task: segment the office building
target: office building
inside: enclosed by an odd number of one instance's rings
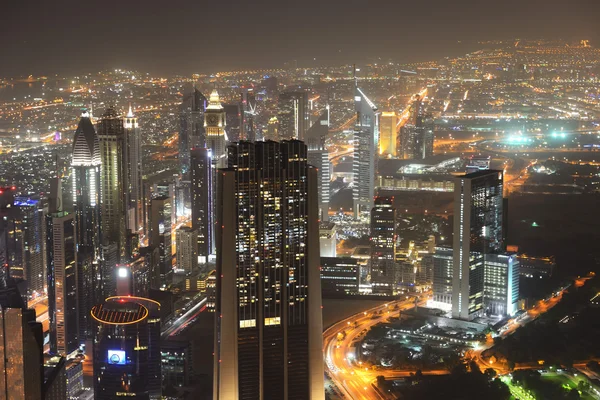
[[[517,258],[519,262],[519,271],[521,276],[528,278],[540,279],[549,278],[553,275],[556,265],[553,255],[552,257],[532,257],[525,254],[520,254]]]
[[[192,216],[192,228],[197,230],[198,242],[198,254],[202,264],[206,263],[210,255],[214,253],[214,192],[214,177],[215,171],[213,167],[212,150],[205,148],[196,148],[191,150],[191,174],[192,208],[191,212]]]
[[[44,356],[43,367],[43,387],[42,391],[44,400],[62,400],[67,399],[67,388],[66,365],[66,358],[63,356],[51,355],[53,356],[48,355]]]
[[[161,356],[162,368],[161,366],[163,385],[167,386],[171,385],[175,387],[188,386],[194,377],[193,360],[193,351],[191,342],[183,341],[166,341],[161,344]]]
[[[279,94],[278,105],[278,113],[277,118],[279,122],[279,136],[283,139],[292,139],[305,140],[305,134],[309,124],[308,115],[308,93],[304,91],[287,91]]]
[[[336,257],[337,236],[337,232],[335,223],[331,222],[321,222],[319,226],[320,240],[320,253],[321,257]]]
[[[141,135],[138,123],[137,118],[134,114],[130,105],[127,113],[124,119],[125,147],[124,178],[123,186],[125,191],[126,228],[133,233],[138,233],[143,227],[143,214],[142,210],[143,194],[143,190],[142,179],[143,175],[141,141]],[[131,253],[126,255],[131,258]]]
[[[392,111],[393,112],[382,112],[380,118],[380,132],[379,151],[379,155],[395,157],[397,156],[397,144],[398,140],[397,129],[398,117],[396,113]]]
[[[176,232],[176,251],[177,269],[187,274],[190,274],[196,271],[198,267],[198,231],[190,227],[182,226]]]
[[[375,293],[392,294],[395,288],[396,250],[396,242],[397,238],[396,227],[396,209],[393,204],[393,198],[387,197],[376,197],[375,204],[371,212],[370,228],[371,232],[371,276],[373,291]]]
[[[307,146],[298,140],[280,142],[241,142],[228,147],[228,167],[218,173],[216,306],[214,373],[214,399],[225,400],[274,399],[301,400],[324,399],[321,303],[319,264],[317,182],[316,171],[307,165]]]
[[[503,171],[485,170],[457,177],[454,198],[454,241],[452,314],[453,318],[472,319],[483,313],[484,309],[484,257],[488,254],[498,254],[504,249],[502,228],[503,214]]]
[[[432,284],[433,296],[432,301],[428,305],[433,308],[438,308],[446,311],[450,311],[452,307],[452,292],[453,270],[453,261],[454,257],[452,248],[436,247],[433,257],[433,286]]]
[[[376,106],[363,92],[360,88],[355,87],[355,95],[354,100],[357,116],[357,120],[354,132],[353,183],[353,202],[354,214],[357,217],[373,208],[374,192],[377,167],[377,152],[379,144],[379,114]]]
[[[276,116],[274,116],[269,119],[266,132],[263,136],[263,140],[267,141],[268,140],[279,141],[279,122]]]
[[[257,104],[255,96],[253,89],[249,88],[243,88],[240,95],[241,99],[242,119],[243,117],[242,126],[242,130],[240,139],[253,142],[256,141],[255,122],[256,110]]]
[[[360,275],[360,269],[357,260],[351,258],[331,257],[321,257],[321,283],[323,296],[355,295],[359,293]]]
[[[519,261],[515,254],[500,253],[502,254],[486,254],[484,261],[484,301],[485,311],[487,315],[503,316],[512,315],[518,310],[519,290]]]
[[[91,315],[95,322],[93,355],[94,385],[94,399],[99,400],[112,400],[123,397],[132,397],[156,400],[161,399],[161,366],[160,343],[160,303],[146,298],[125,296],[108,298],[105,302],[94,306],[91,310]]]
[[[15,279],[22,279],[27,281],[27,294],[31,299],[44,294],[44,234],[45,230],[44,219],[45,212],[44,203],[39,196],[14,196],[17,191],[16,187],[0,188],[3,193],[0,202],[0,259],[6,260],[0,265],[5,265],[7,275]]]
[[[107,246],[112,243],[116,244],[117,252],[117,263],[124,256],[125,248],[125,215],[126,201],[124,183],[125,177],[124,166],[126,162],[125,151],[125,138],[124,121],[113,108],[108,108],[97,125],[101,159],[100,176],[100,203],[102,239],[102,245]],[[110,265],[106,267],[109,273],[114,269],[116,265]]]
[[[63,211],[57,211],[48,214],[46,219],[47,227],[46,247],[47,251],[47,281],[48,303],[48,314],[50,334],[50,350],[52,354],[69,355],[79,348],[78,304],[77,265],[76,239],[74,215]]]
[[[66,372],[67,394],[67,399],[75,398],[80,392],[84,390],[83,371],[83,362],[78,358],[74,358],[66,361]]]
[[[172,240],[171,231],[172,227],[171,214],[172,209],[171,198],[164,196],[160,196],[151,200],[151,219],[150,246],[158,248],[160,257],[159,266],[159,272],[161,285],[165,285],[170,282],[172,275]]]
[[[88,112],[84,112],[79,122],[73,142],[72,174],[73,196],[73,201],[75,212],[75,222],[77,261],[78,309],[80,329],[79,341],[82,341],[91,334],[91,326],[89,318],[89,310],[96,300],[102,296],[104,278],[101,270],[95,271],[101,256],[102,230],[100,208],[100,171],[101,165],[100,142],[92,123]]]
[[[329,217],[330,183],[331,179],[331,171],[329,159],[329,153],[326,146],[326,140],[329,129],[329,107],[327,107],[320,116],[306,133],[306,142],[308,150],[308,162],[317,169],[318,179],[318,188],[319,216],[322,221],[327,221]]]
[[[3,282],[0,288],[0,398],[8,400],[18,400],[41,399],[43,386],[43,359],[42,355],[43,343],[42,325],[36,321],[36,314],[34,309],[25,309],[23,297],[14,283],[9,281]]]

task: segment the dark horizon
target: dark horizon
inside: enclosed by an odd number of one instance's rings
[[[314,0],[287,2],[268,0],[245,2],[234,0],[213,3],[204,1],[176,0],[167,3],[154,0],[123,3],[113,0],[98,2],[76,2],[72,0],[61,0],[53,2],[42,2],[33,8],[20,2],[10,2],[4,5],[0,23],[0,77],[48,74],[67,74],[121,68],[161,74],[188,74],[247,68],[280,68],[285,62],[297,60],[299,66],[332,65],[346,63],[363,63],[376,60],[403,62],[433,60],[464,53],[468,44],[483,40],[504,40],[521,37],[574,40],[589,39],[593,46],[600,37],[595,19],[600,11],[600,2],[592,0],[577,0],[569,2],[566,8],[562,0],[510,0],[492,3],[474,0],[417,2],[383,0],[376,3],[345,1],[318,2]]]

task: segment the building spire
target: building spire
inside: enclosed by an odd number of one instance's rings
[[[127,118],[133,118],[134,116],[133,112],[132,111],[132,106],[130,101],[129,103],[129,107],[127,115]]]

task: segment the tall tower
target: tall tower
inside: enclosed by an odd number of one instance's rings
[[[190,159],[190,152],[193,147],[206,147],[206,141],[204,125],[204,114],[207,103],[207,99],[198,89],[194,87],[193,91],[185,96],[180,108],[179,150],[180,174],[180,179],[177,189],[176,203],[173,204],[176,216],[184,215],[191,207]]]
[[[151,200],[151,214],[150,245],[159,249],[159,272],[162,285],[169,283],[172,276],[172,237],[171,233],[172,223],[172,206],[171,199],[166,196],[159,196]]]
[[[218,174],[216,305],[217,321],[215,326],[214,387],[214,400],[245,400],[254,399],[311,400],[324,400],[321,303],[319,261],[319,232],[316,170],[307,165],[307,149],[303,142],[294,140],[281,142],[241,142],[228,147],[228,168],[220,170]]]
[[[124,119],[125,139],[125,147],[124,180],[126,212],[126,228],[133,233],[136,233],[143,228],[142,203],[143,199],[143,190],[142,179],[143,175],[140,131],[137,121],[130,104],[128,112]]]
[[[90,307],[94,304],[96,298],[101,298],[103,280],[96,268],[100,255],[100,248],[102,236],[100,218],[100,174],[101,160],[99,139],[93,126],[88,112],[83,112],[73,142],[72,179],[74,199],[77,255],[77,280],[79,294],[78,309],[80,328],[80,340],[84,340],[91,332],[90,320],[88,316]]]
[[[486,254],[503,252],[502,230],[503,200],[503,172],[495,170],[484,170],[458,177],[455,183],[454,200],[454,222],[452,300],[452,314],[454,318],[473,319],[482,313],[484,308],[484,284],[485,260]]]
[[[306,133],[306,142],[308,150],[308,160],[309,164],[317,168],[318,184],[319,217],[321,221],[326,221],[330,218],[328,216],[330,192],[330,183],[331,177],[330,170],[329,153],[326,147],[326,139],[329,128],[329,106]]]
[[[226,140],[227,140],[225,132],[226,120],[226,113],[220,101],[219,95],[216,89],[211,92],[209,103],[205,110],[204,121],[204,126],[206,133],[206,147],[212,151],[213,163],[217,168],[225,167],[226,161]]]
[[[191,150],[191,163],[192,217],[192,228],[198,231],[198,254],[201,262],[206,262],[211,254],[214,254],[214,190],[214,173],[212,155],[211,150],[204,148],[196,148]]]
[[[97,126],[100,145],[101,163],[100,205],[102,220],[102,239],[105,246],[114,242],[117,246],[119,258],[124,256],[125,240],[125,198],[124,181],[126,177],[124,173],[126,159],[125,134],[123,120],[113,108],[108,108],[103,115]]]
[[[376,197],[374,206],[371,212],[371,220],[370,224],[371,234],[371,274],[373,286],[373,291],[382,292],[392,294],[394,288],[395,278],[395,267],[396,245],[396,209],[393,204],[393,198],[387,197]]]
[[[48,311],[50,330],[50,351],[54,354],[68,355],[79,348],[79,336],[77,300],[78,296],[77,278],[76,274],[77,260],[76,252],[74,215],[66,212],[57,210],[48,214],[46,218],[47,228],[47,275]]]
[[[364,94],[360,88],[355,87],[355,108],[357,115],[357,121],[354,134],[353,182],[354,180],[353,197],[354,216],[358,217],[361,213],[370,211],[373,207],[374,191],[377,167],[377,153],[379,141],[379,115],[376,105]]]
[[[309,123],[308,118],[308,93],[304,91],[289,91],[280,94],[278,108],[279,108],[278,119],[280,126],[279,136],[286,139],[294,139],[303,140]]]
[[[189,153],[192,148],[199,146],[205,147],[205,133],[203,123],[203,116],[206,105],[206,97],[194,86],[194,90],[186,95],[180,107],[179,153],[180,169],[183,181],[189,181],[190,155]]]
[[[379,148],[379,155],[389,155],[395,157],[397,156],[397,131],[396,127],[398,119],[397,114],[393,112],[381,112],[381,130]]]

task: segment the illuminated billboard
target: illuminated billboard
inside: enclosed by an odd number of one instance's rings
[[[108,362],[108,364],[117,365],[125,365],[126,363],[126,355],[125,351],[119,350],[108,350],[107,358]]]

